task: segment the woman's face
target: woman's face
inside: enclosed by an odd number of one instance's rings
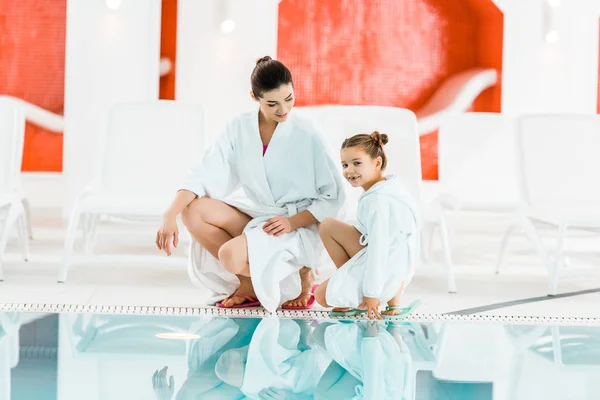
[[[260,109],[266,119],[278,122],[284,122],[288,119],[289,113],[293,108],[295,101],[294,90],[293,85],[290,83],[282,85],[278,88],[267,92],[264,92],[262,98],[257,98],[252,94],[253,99],[260,104]]]

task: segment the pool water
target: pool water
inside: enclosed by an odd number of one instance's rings
[[[478,399],[600,399],[600,329],[592,327],[512,325],[471,323],[407,322],[392,324],[380,322],[268,318],[234,318],[195,316],[153,316],[149,315],[2,313],[0,317],[0,400],[101,399],[378,399]]]

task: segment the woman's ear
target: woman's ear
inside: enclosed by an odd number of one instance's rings
[[[251,90],[250,89],[250,94],[251,98],[256,102],[260,102],[259,101],[256,97],[253,91]]]

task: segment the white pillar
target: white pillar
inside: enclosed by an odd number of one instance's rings
[[[160,33],[161,25],[161,0],[67,0],[66,54],[65,67],[65,118],[63,172],[66,182],[67,197],[63,214],[67,215],[77,194],[91,179],[94,171],[99,139],[106,129],[108,113],[112,105],[119,102],[157,99],[159,91]]]
[[[278,13],[278,0],[178,0],[178,21],[176,78],[176,96],[177,100],[202,104],[207,113],[208,140],[210,141],[220,133],[227,121],[237,114],[253,107],[254,102],[250,98],[250,75],[257,59],[265,55],[276,58]],[[220,24],[225,19],[230,19],[236,27],[229,33],[222,32]]]
[[[596,0],[566,0],[558,1],[558,7],[552,10],[547,6],[548,0],[507,0],[503,3],[504,15],[503,90],[502,109],[506,114],[517,115],[528,113],[596,113],[597,101],[599,32],[599,8]],[[549,28],[548,13],[553,11],[555,16],[553,27],[559,40],[555,43],[548,43],[544,36]]]

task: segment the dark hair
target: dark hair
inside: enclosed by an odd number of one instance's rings
[[[261,99],[264,93],[278,88],[282,85],[291,83],[293,84],[292,75],[288,68],[282,63],[280,61],[274,60],[268,55],[257,60],[256,65],[251,75],[251,85],[254,96]]]
[[[361,147],[363,151],[364,151],[373,159],[380,157],[382,158],[382,165],[381,169],[384,170],[387,165],[387,158],[383,148],[384,145],[388,143],[388,135],[379,133],[378,131],[375,131],[369,135],[365,134],[358,134],[344,140],[341,148]]]

